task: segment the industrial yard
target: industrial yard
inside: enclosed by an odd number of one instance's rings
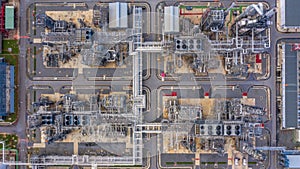
[[[21,19],[19,24],[6,23],[11,30],[17,25],[20,32],[17,37],[19,44],[18,75],[20,83],[17,102],[20,111],[19,120],[7,126],[0,127],[5,133],[13,133],[14,139],[0,138],[2,149],[8,144],[14,148],[2,152],[3,156],[0,160],[0,166],[38,169],[71,167],[83,169],[112,168],[143,168],[147,169],[166,168],[188,168],[203,169],[218,168],[247,169],[275,169],[300,167],[300,163],[295,160],[300,156],[299,107],[299,86],[297,72],[299,65],[300,44],[298,39],[287,39],[298,37],[296,23],[284,17],[291,17],[289,0],[253,2],[240,0],[232,2],[226,1],[122,1],[87,1],[79,2],[71,0],[64,2],[56,0],[47,1],[35,0],[21,1],[16,8]],[[5,100],[10,107],[8,100],[12,101],[11,94]],[[12,85],[7,93],[14,92]],[[7,13],[12,11],[8,5]]]

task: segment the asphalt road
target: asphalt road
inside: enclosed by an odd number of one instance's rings
[[[1,127],[1,131],[9,133],[14,133],[18,135],[20,139],[20,149],[19,158],[21,162],[26,162],[27,153],[26,122],[26,101],[25,97],[27,88],[33,85],[51,85],[56,91],[65,85],[72,85],[72,81],[34,81],[28,78],[26,66],[26,50],[29,46],[28,39],[20,39],[19,73],[19,117],[17,122],[11,126],[7,127]],[[271,60],[271,72],[270,76],[267,80],[257,81],[250,80],[242,81],[228,81],[226,85],[237,85],[244,86],[261,85],[269,87],[271,92],[271,119],[269,124],[271,132],[271,145],[275,147],[277,143],[276,138],[277,128],[276,103],[276,89],[275,85],[276,75],[275,73],[276,69],[276,44],[278,40],[286,38],[300,38],[300,35],[296,33],[282,33],[277,31],[275,21],[276,17],[272,17],[273,24],[271,28],[271,46],[270,50]],[[18,16],[20,23],[20,36],[27,36],[27,16],[24,14],[29,6],[30,5],[37,2],[53,2],[51,3],[62,2],[61,0],[20,0],[20,8]],[[167,81],[163,82],[156,77],[156,71],[154,68],[151,72],[151,77],[142,83],[152,91],[154,91],[161,86],[176,86],[180,83],[182,85],[195,85],[195,83],[187,81],[183,83],[176,81]],[[151,12],[155,12],[156,5],[163,0],[150,0],[148,2],[151,8]],[[271,157],[272,161],[269,167],[270,169],[277,168],[276,154],[272,152]],[[156,32],[157,21],[154,16],[151,19],[151,32]],[[95,81],[96,85],[109,85],[112,83],[108,81]],[[155,168],[158,166],[153,164],[157,162],[156,158],[151,158],[151,168]],[[201,86],[209,86],[210,82],[202,81],[200,82],[196,82],[196,84],[201,83]],[[271,7],[276,5],[274,0],[266,0]],[[152,57],[150,67],[155,67],[155,62],[154,57]],[[94,0],[84,0],[90,5],[94,3]],[[226,5],[230,3],[230,0],[221,1]],[[78,0],[68,0],[68,2],[78,2]],[[152,103],[151,109],[157,106]],[[137,2],[145,2],[142,0],[134,0]],[[151,97],[151,99],[155,99],[157,97]],[[105,2],[109,2],[109,0],[104,0]],[[255,1],[259,2],[259,0],[251,0]],[[156,100],[152,100],[154,104]],[[242,0],[237,1],[242,3]],[[128,0],[127,2],[132,2]]]

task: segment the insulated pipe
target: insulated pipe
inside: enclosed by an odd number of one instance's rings
[[[224,12],[227,14],[235,5],[234,1],[230,6],[230,7],[227,8]]]
[[[2,144],[2,163],[5,164],[5,142],[1,141],[0,144]]]
[[[243,13],[236,18],[236,21],[238,21],[243,18],[249,15],[251,15],[249,16],[256,14],[253,12],[257,12],[261,17],[263,14],[263,8],[260,7],[263,5],[260,5],[262,3],[258,3],[260,4],[258,6],[257,4],[253,4],[247,7]]]

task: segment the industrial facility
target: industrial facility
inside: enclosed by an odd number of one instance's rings
[[[66,144],[73,141],[73,151],[58,155],[54,153],[43,154],[37,153],[31,156],[31,163],[37,165],[45,161],[47,165],[52,164],[93,164],[98,166],[105,165],[143,165],[143,135],[162,133],[162,145],[163,153],[197,152],[215,152],[221,155],[234,151],[244,152],[262,163],[266,158],[265,152],[255,149],[255,139],[263,135],[264,126],[262,118],[268,119],[267,104],[262,107],[257,107],[255,98],[202,98],[191,101],[188,105],[188,98],[177,97],[177,94],[162,97],[163,103],[161,110],[161,121],[153,123],[143,123],[143,111],[146,106],[145,96],[142,92],[142,56],[146,54],[157,54],[167,52],[166,58],[170,57],[170,61],[161,65],[165,73],[166,79],[177,74],[176,70],[191,69],[196,77],[208,77],[211,73],[216,72],[232,78],[245,79],[249,73],[256,73],[258,78],[263,78],[267,71],[268,56],[266,52],[270,46],[269,28],[271,24],[270,18],[276,13],[276,8],[268,9],[262,3],[239,6],[234,3],[228,8],[211,7],[201,8],[203,14],[196,22],[194,18],[189,18],[187,6],[162,6],[158,7],[163,11],[162,19],[161,36],[162,41],[143,41],[143,7],[129,5],[117,2],[98,5],[92,21],[87,21],[86,16],[76,19],[59,18],[50,11],[36,15],[36,27],[45,31],[41,32],[41,40],[43,47],[43,62],[47,68],[61,68],[75,58],[79,60],[78,64],[94,67],[106,67],[108,63],[115,62],[117,66],[128,63],[127,57],[132,56],[132,94],[99,94],[84,96],[73,91],[69,94],[41,95],[38,101],[32,103],[34,112],[28,119],[28,128],[32,136],[32,148],[42,151],[53,144]],[[81,148],[83,143],[94,148],[100,150],[93,155],[86,155],[85,151]],[[104,145],[112,143],[122,151],[118,151]],[[227,144],[241,145],[234,148],[228,149]],[[74,11],[71,16],[78,15]],[[107,13],[101,18],[101,13]]]
[[[299,43],[279,44],[281,56],[277,65],[277,73],[282,72],[281,76],[272,74],[275,68],[270,65],[276,62],[273,46],[272,32],[277,8],[264,2],[234,2],[230,4],[215,2],[159,2],[155,3],[133,2],[66,2],[64,3],[35,3],[27,9],[33,12],[28,22],[29,28],[28,48],[23,48],[30,57],[26,57],[27,72],[32,80],[27,80],[26,99],[26,141],[20,142],[26,145],[26,160],[14,161],[2,160],[5,165],[25,165],[34,168],[56,166],[69,166],[95,169],[99,167],[174,168],[259,168],[296,167],[298,155],[290,152],[289,147],[280,143],[276,128],[278,123],[282,129],[299,129],[299,103],[297,73]],[[7,5],[8,18],[12,16],[12,8]],[[8,21],[5,28],[14,29],[13,25]],[[276,99],[278,103],[280,118],[277,116]],[[277,164],[273,164],[275,157],[280,159]],[[276,81],[280,88],[276,87],[271,81]],[[277,95],[276,90],[280,91],[281,96]],[[10,88],[5,90],[13,91],[10,83]]]
[[[212,152],[220,154],[221,156],[226,153],[230,154],[231,149],[229,149],[226,145],[234,138],[242,141],[233,143],[235,145],[241,145],[245,144],[254,150],[255,143],[255,139],[261,137],[264,129],[264,125],[261,120],[257,120],[268,116],[265,108],[258,107],[254,105],[255,99],[251,98],[246,98],[240,99],[236,98],[232,99],[220,98],[219,99],[213,98],[187,99],[189,98],[178,98],[176,94],[171,95],[173,96],[163,96],[163,118],[162,123],[163,147],[164,153],[182,153],[187,152],[212,153]],[[248,152],[249,155],[258,160],[261,161],[265,160],[266,156],[262,151],[256,151],[262,155],[258,155]],[[247,150],[241,146],[234,148],[242,152]]]
[[[270,46],[270,39],[268,29],[271,23],[270,19],[276,12],[276,8],[266,10],[262,3],[254,4],[244,7],[235,7],[234,2],[228,9],[218,9],[201,7],[203,14],[200,19],[199,25],[196,25],[194,19],[188,18],[194,15],[198,15],[198,13],[188,13],[187,6],[180,6],[164,7],[165,12],[163,17],[164,23],[163,37],[168,42],[175,45],[165,46],[170,52],[174,51],[167,57],[171,60],[166,65],[162,65],[162,69],[167,73],[166,75],[174,76],[183,71],[185,64],[190,70],[194,71],[196,76],[201,77],[207,77],[212,73],[221,73],[233,78],[245,79],[250,72],[255,73],[258,79],[261,78],[267,74],[267,68],[268,56],[266,52]],[[178,34],[179,25],[182,25],[182,32]],[[174,41],[169,40],[169,36],[174,36]],[[228,15],[230,15],[230,21],[228,21]],[[181,19],[177,20],[179,16]]]

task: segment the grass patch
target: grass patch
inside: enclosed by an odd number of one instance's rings
[[[19,49],[18,40],[3,40],[3,44],[2,53],[5,54],[19,54]],[[11,52],[8,51],[9,48],[11,48]]]
[[[36,58],[34,56],[34,73],[36,70]]]
[[[34,55],[36,55],[36,46],[34,46],[34,50],[33,51]]]
[[[36,35],[36,29],[34,27],[33,32],[33,34]]]
[[[0,141],[4,141],[5,143],[5,149],[15,149],[17,147],[18,141],[18,137],[16,135],[10,134],[0,134]],[[3,147],[2,143],[1,145],[0,143],[0,149],[4,148]]]
[[[254,164],[254,165],[258,163],[256,162],[248,162],[248,164]]]
[[[6,62],[10,65],[16,66],[15,67],[14,73],[15,75],[14,80],[15,84],[14,101],[14,108],[15,112],[14,113],[12,112],[5,118],[5,122],[13,122],[17,119],[18,105],[18,97],[19,99],[18,92],[18,55],[2,55],[1,53],[0,57],[1,57],[5,58],[5,62]]]
[[[180,165],[186,165],[195,164],[192,162],[177,162],[177,164],[180,164],[178,165],[182,164]]]
[[[33,93],[33,97],[35,97],[33,99],[35,103],[36,101],[36,91],[34,89]]]
[[[174,165],[176,163],[174,162],[166,162],[166,165]]]
[[[6,62],[11,65],[12,65],[16,67],[18,66],[18,55],[4,55],[6,54],[2,55],[0,53],[0,57],[4,57]]]

